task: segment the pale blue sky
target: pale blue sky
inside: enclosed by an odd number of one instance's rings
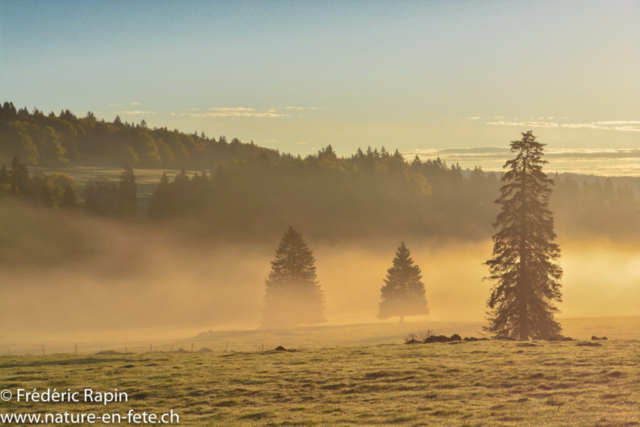
[[[305,154],[330,143],[343,155],[369,145],[422,153],[444,148],[504,146],[530,128],[552,149],[640,149],[640,2],[636,1],[347,1],[200,2],[196,1],[0,1],[0,98],[22,106],[57,112],[64,107],[82,115],[89,110],[110,121],[117,113],[126,121],[146,120],[150,125],[234,137],[287,151]]]

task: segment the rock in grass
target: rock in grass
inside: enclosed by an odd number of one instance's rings
[[[458,334],[454,334],[450,337],[450,341],[461,341],[462,339],[460,335]]]
[[[550,337],[546,340],[551,342],[554,341],[573,341],[573,338],[569,337],[566,337],[562,335],[557,335]]]
[[[583,346],[596,347],[600,347],[601,345],[600,343],[588,342],[580,342],[576,344],[578,345],[576,346]]]
[[[287,351],[283,346],[279,346],[277,347],[276,347],[275,351]]]
[[[516,341],[516,339],[512,337],[508,336],[497,336],[493,338],[497,340],[515,341]]]
[[[592,340],[607,340],[609,339],[605,336],[601,337],[600,338],[596,336],[592,336],[591,339]]]
[[[438,335],[440,336],[433,336],[427,337],[424,341],[424,343],[430,343],[445,342],[449,342],[452,340],[448,337],[443,335]]]

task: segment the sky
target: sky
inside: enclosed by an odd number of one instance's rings
[[[599,1],[249,1],[18,1],[0,0],[0,100],[45,111],[68,109],[81,116],[92,110],[100,119],[111,120],[117,115],[129,122],[147,121],[148,125],[240,139],[287,152],[308,155],[329,144],[342,156],[368,146],[399,150],[408,157],[441,157],[468,167],[476,164],[497,171],[509,154],[505,147],[529,129],[547,146],[551,169],[607,175],[640,175],[640,2],[635,0]]]

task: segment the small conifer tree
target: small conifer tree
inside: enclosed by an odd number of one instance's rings
[[[265,307],[263,313],[263,326],[268,327],[289,327],[301,324],[314,324],[326,322],[323,315],[324,309],[324,295],[317,280],[315,264],[313,253],[299,232],[290,227],[280,241],[266,284]]]
[[[425,315],[429,313],[427,305],[425,288],[422,282],[421,270],[419,266],[415,265],[410,255],[410,251],[406,246],[403,241],[396,252],[392,267],[388,271],[381,290],[381,301],[379,305],[378,319],[387,319],[391,317],[399,316],[402,324],[404,316],[417,315]]]

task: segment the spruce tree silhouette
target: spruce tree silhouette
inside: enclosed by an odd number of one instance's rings
[[[427,305],[425,290],[424,285],[421,280],[421,269],[414,262],[410,256],[410,252],[403,241],[396,252],[392,267],[388,269],[387,276],[384,280],[385,284],[381,289],[381,297],[382,301],[379,304],[379,309],[378,318],[385,319],[396,316],[400,316],[400,322],[403,322],[404,316],[415,315],[424,315],[429,313]]]
[[[509,168],[502,179],[505,184],[500,188],[501,196],[495,201],[502,206],[494,226],[498,231],[493,237],[494,245],[492,258],[486,262],[490,269],[489,279],[495,282],[487,305],[492,311],[488,313],[489,326],[484,329],[497,335],[525,340],[530,338],[545,339],[558,334],[562,329],[553,314],[559,310],[552,303],[561,300],[560,281],[563,272],[556,262],[560,255],[559,245],[553,243],[555,236],[552,213],[547,208],[553,182],[542,170],[542,165],[548,162],[542,160],[544,144],[537,142],[531,131],[524,133],[521,140],[511,142],[511,151],[517,154],[515,158],[506,162],[504,168]]]
[[[266,281],[265,307],[263,311],[263,327],[290,327],[302,324],[314,324],[326,322],[323,316],[324,308],[324,296],[316,277],[315,259],[311,250],[299,232],[290,227],[283,236],[277,249],[275,259],[272,263],[272,268]]]

